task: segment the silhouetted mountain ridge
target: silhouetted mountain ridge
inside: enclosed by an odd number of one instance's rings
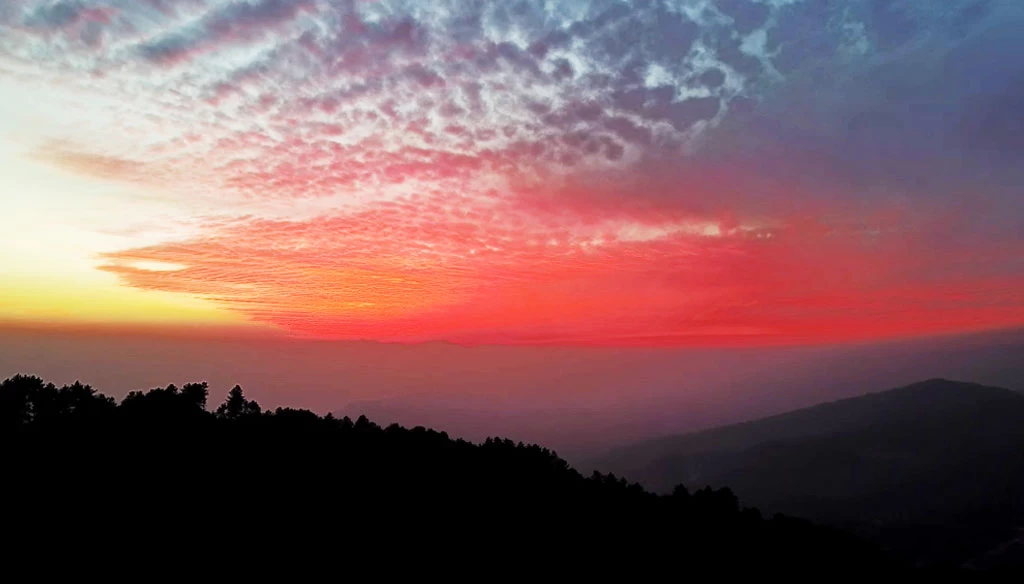
[[[1010,536],[1017,525],[1024,525],[1024,489],[1024,395],[1005,389],[940,379],[934,379],[899,388],[827,403],[766,418],[685,435],[643,443],[615,451],[595,465],[638,481],[661,492],[678,482],[696,486],[729,484],[741,498],[769,510],[792,513],[872,534],[880,541],[921,562],[960,562]],[[921,533],[926,527],[937,542],[929,545]]]
[[[768,442],[784,441],[857,430],[873,425],[900,422],[916,416],[956,412],[962,407],[977,407],[979,396],[987,402],[996,401],[1024,408],[1024,394],[1001,388],[937,378],[894,389],[874,392],[860,396],[827,402],[776,415],[691,433],[650,440],[633,445],[615,449],[598,461],[598,466],[634,471],[664,455],[681,455],[705,451],[738,451]],[[658,482],[656,488],[664,489],[672,487]]]

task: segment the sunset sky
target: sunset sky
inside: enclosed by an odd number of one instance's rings
[[[2,0],[0,12],[0,324],[24,327],[132,328],[322,339],[493,344],[694,346],[816,344],[1024,326],[1024,3],[1017,0],[506,0]]]

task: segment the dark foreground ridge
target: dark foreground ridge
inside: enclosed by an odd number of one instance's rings
[[[362,417],[355,421],[290,409],[263,411],[236,387],[215,413],[206,410],[206,383],[131,393],[120,404],[80,384],[57,388],[34,377],[17,376],[0,383],[0,425],[5,455],[3,489],[5,532],[56,558],[85,545],[100,545],[124,558],[133,547],[144,546],[162,562],[187,563],[233,551],[249,568],[297,551],[345,569],[469,571],[487,579],[514,570],[570,570],[576,573],[730,571],[797,570],[830,573],[893,568],[874,548],[847,534],[788,517],[763,518],[757,509],[742,509],[730,489],[688,491],[680,485],[671,495],[658,496],[612,475],[582,476],[550,450],[497,438],[476,445],[426,428],[381,427]]]

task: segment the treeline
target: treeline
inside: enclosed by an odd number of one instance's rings
[[[354,420],[287,408],[265,411],[236,386],[217,408],[209,408],[206,382],[129,393],[120,403],[79,382],[59,388],[36,377],[17,376],[0,383],[0,430],[4,448],[3,508],[7,532],[69,544],[78,541],[157,540],[201,535],[238,549],[344,550],[345,562],[367,563],[385,556],[403,562],[451,562],[451,568],[489,570],[555,567],[577,571],[692,569],[870,570],[893,567],[876,550],[848,535],[781,515],[765,519],[757,509],[743,508],[729,489],[691,491],[679,484],[671,495],[659,496],[612,474],[582,475],[549,449],[493,437],[478,445],[423,427],[380,426],[363,417]]]

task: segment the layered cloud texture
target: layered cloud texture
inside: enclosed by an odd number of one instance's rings
[[[118,184],[124,209],[158,199],[160,212],[119,215],[114,204],[94,228],[138,234],[134,244],[101,254],[98,267],[131,288],[189,295],[294,335],[328,338],[478,343],[667,344],[814,342],[951,332],[1024,324],[1024,51],[1019,51],[1024,9],[1015,0],[654,0],[538,1],[408,0],[9,0],[0,7],[0,89],[36,95],[54,116],[23,155],[86,180]]]

